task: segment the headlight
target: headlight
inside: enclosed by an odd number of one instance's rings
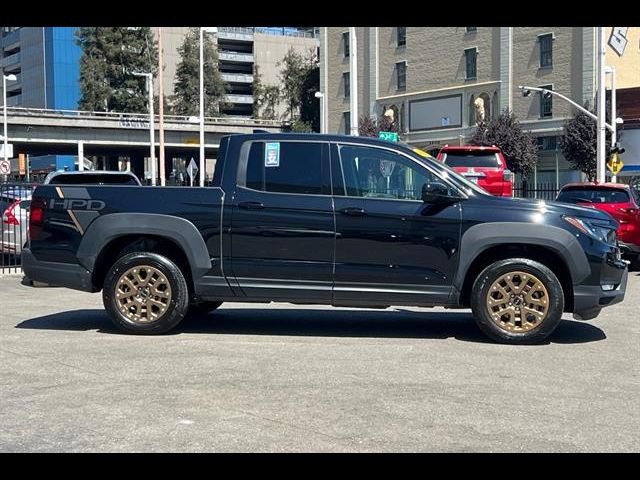
[[[608,227],[601,226],[577,217],[563,216],[563,219],[575,227],[582,232],[602,242],[609,244],[615,244],[615,231]]]

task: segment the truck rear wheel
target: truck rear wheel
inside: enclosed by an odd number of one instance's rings
[[[128,333],[149,335],[165,333],[177,326],[187,313],[189,296],[187,283],[179,267],[167,257],[155,253],[133,252],[123,256],[108,270],[103,289],[103,300],[105,308],[114,324],[120,329]]]
[[[552,271],[541,263],[521,257],[499,261],[485,268],[478,276],[473,285],[471,295],[471,305],[475,320],[481,330],[489,337],[501,343],[516,344],[531,344],[540,343],[552,333],[559,323],[564,309],[564,295],[560,281]]]

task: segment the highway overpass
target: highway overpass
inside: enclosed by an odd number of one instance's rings
[[[117,170],[117,158],[128,157],[131,162],[131,169],[139,171],[144,170],[144,158],[149,156],[149,116],[144,114],[55,110],[14,107],[7,107],[8,141],[14,145],[14,156],[23,153],[33,156],[50,155],[82,155],[86,157],[99,156],[105,159],[99,166]],[[199,128],[198,117],[164,115],[165,156],[167,172],[171,171],[174,158],[186,159],[193,157],[197,160],[199,156]],[[283,131],[285,125],[281,121],[231,117],[205,118],[205,155],[207,159],[216,159],[220,137],[231,134],[250,133],[257,129],[274,132]],[[159,157],[158,138],[158,115],[155,119],[156,158]]]

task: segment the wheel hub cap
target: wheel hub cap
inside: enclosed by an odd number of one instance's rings
[[[526,332],[539,327],[547,316],[549,305],[549,297],[547,289],[539,279],[530,273],[515,271],[501,276],[491,285],[486,300],[486,306],[489,314],[494,323],[504,330],[510,332]]]
[[[143,265],[131,268],[121,275],[116,286],[116,301],[118,308],[123,315],[133,323],[147,323],[159,320],[167,312],[172,296],[170,284],[164,274],[159,270],[150,266]]]

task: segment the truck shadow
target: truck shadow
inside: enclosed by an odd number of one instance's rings
[[[418,312],[406,310],[388,310],[380,311],[358,310],[308,309],[295,310],[271,308],[223,308],[207,315],[195,315],[188,317],[169,334],[194,333],[203,334],[347,337],[441,339],[453,338],[464,341],[483,343],[491,343],[478,328],[469,312]],[[94,330],[108,334],[122,334],[113,326],[104,310],[74,310],[25,320],[15,327],[22,329],[83,331]],[[572,320],[563,320],[546,343],[575,344],[604,340],[607,336],[601,329],[591,324]]]

